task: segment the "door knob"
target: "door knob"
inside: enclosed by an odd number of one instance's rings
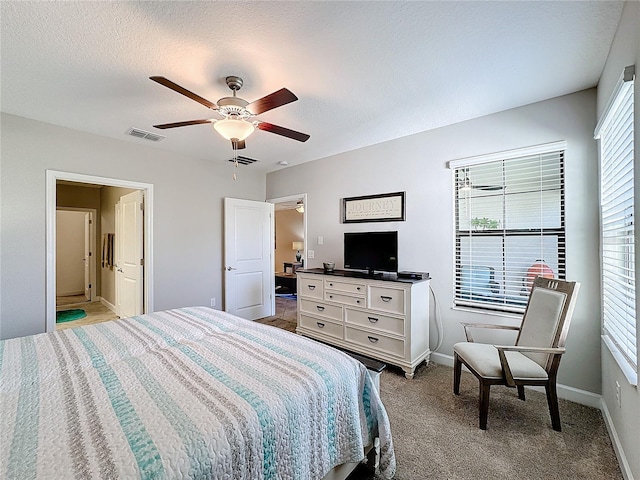
[[[231,267],[227,267],[226,270],[229,271],[233,270],[237,270],[237,268]]]
[[[119,269],[118,267],[117,272],[123,273],[123,271],[120,267]]]

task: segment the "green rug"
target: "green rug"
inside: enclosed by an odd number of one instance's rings
[[[66,310],[56,312],[56,323],[62,323],[80,319],[86,317],[87,315],[85,311],[81,309],[72,309]]]

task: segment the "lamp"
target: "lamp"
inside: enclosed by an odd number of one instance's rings
[[[301,255],[300,250],[304,250],[304,242],[298,241],[292,243],[292,249],[297,251],[296,256],[296,261],[299,262],[301,261]]]
[[[297,202],[297,203],[295,208],[298,213],[304,213],[304,203],[301,201]]]
[[[254,124],[242,119],[227,118],[216,121],[213,125],[215,130],[227,140],[237,139],[239,141],[245,140],[255,129]]]

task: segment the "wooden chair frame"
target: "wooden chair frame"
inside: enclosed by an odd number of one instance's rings
[[[553,429],[561,432],[561,425],[558,404],[556,383],[557,374],[562,354],[566,353],[564,347],[579,288],[579,283],[538,277],[534,281],[531,293],[537,288],[544,288],[567,294],[556,328],[551,347],[518,346],[522,330],[526,321],[531,301],[527,305],[520,327],[488,324],[463,323],[467,342],[474,342],[470,329],[473,328],[509,330],[515,330],[519,332],[514,346],[504,346],[494,345],[501,364],[503,374],[501,378],[489,378],[482,375],[472,367],[468,361],[454,351],[454,377],[453,390],[455,395],[460,395],[460,380],[463,363],[479,381],[479,428],[486,431],[488,415],[490,389],[491,385],[505,385],[509,387],[516,387],[519,399],[525,400],[524,386],[543,386],[545,390]],[[525,353],[539,353],[548,354],[545,370],[547,374],[547,379],[524,379],[514,378],[507,360],[505,351],[517,351]]]

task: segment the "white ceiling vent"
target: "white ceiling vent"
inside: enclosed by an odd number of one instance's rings
[[[131,127],[126,133],[129,135],[139,138],[147,139],[148,140],[157,142],[162,140],[166,138],[165,136],[146,131]]]
[[[257,162],[260,160],[258,160],[243,156],[237,156],[237,162],[240,164],[245,165],[249,165]],[[236,161],[236,159],[232,158],[231,158],[227,161],[232,162],[232,163]]]

